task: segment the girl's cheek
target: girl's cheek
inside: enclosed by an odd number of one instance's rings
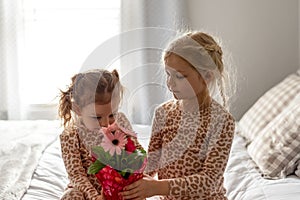
[[[95,129],[100,128],[100,126],[97,120],[89,120],[91,121],[88,120],[84,122],[86,127],[90,130],[94,130]]]

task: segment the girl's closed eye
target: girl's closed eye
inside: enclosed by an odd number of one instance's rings
[[[99,120],[103,117],[99,116],[91,116],[92,119],[97,120]]]
[[[115,118],[116,114],[117,113],[113,113],[109,115],[109,118]]]
[[[182,79],[187,77],[186,76],[180,73],[176,73],[175,75],[173,74],[172,76],[167,70],[166,73],[167,77],[171,77],[174,76],[178,79]]]

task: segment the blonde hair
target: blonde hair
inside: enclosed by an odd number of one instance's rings
[[[203,47],[208,54],[210,56],[214,63],[213,63],[217,68],[219,74],[221,75],[219,79],[215,81],[217,86],[224,105],[226,107],[228,106],[228,102],[231,95],[229,91],[231,86],[230,83],[228,74],[224,67],[223,57],[223,53],[222,49],[216,40],[210,35],[206,33],[197,31],[195,32],[189,32],[184,34],[178,39],[185,37],[189,37]],[[166,60],[170,55],[174,53],[175,52],[170,51],[166,51],[163,55],[163,60],[166,61]],[[228,88],[228,91],[225,91],[225,88]],[[182,45],[179,42],[178,45]],[[184,58],[187,62],[190,62]],[[194,68],[196,68],[195,65]],[[191,63],[190,64],[193,66]]]
[[[65,127],[72,121],[72,111],[74,111],[74,106],[81,108],[91,103],[95,103],[103,105],[108,103],[114,98],[118,98],[119,101],[121,101],[123,94],[123,87],[119,80],[119,75],[116,69],[111,72],[101,69],[95,69],[80,73],[74,75],[71,79],[71,84],[67,87],[66,91],[60,90],[59,111],[59,116],[62,120]]]

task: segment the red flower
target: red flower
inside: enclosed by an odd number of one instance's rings
[[[136,147],[134,143],[130,138],[129,136],[127,139],[127,144],[125,146],[126,151],[131,153],[135,151],[136,149]]]

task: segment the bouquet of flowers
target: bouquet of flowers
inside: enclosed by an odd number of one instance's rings
[[[132,132],[118,126],[115,123],[106,128],[102,128],[103,134],[104,136],[101,145],[92,147],[92,154],[93,162],[90,166],[88,170],[88,174],[95,174],[95,175],[102,186],[103,193],[106,199],[107,200],[114,200],[123,199],[117,194],[122,191],[125,186],[130,184],[143,177],[143,172],[145,168],[147,160],[145,151],[141,149],[137,149],[133,141],[132,142],[132,137],[136,137],[136,134]]]

